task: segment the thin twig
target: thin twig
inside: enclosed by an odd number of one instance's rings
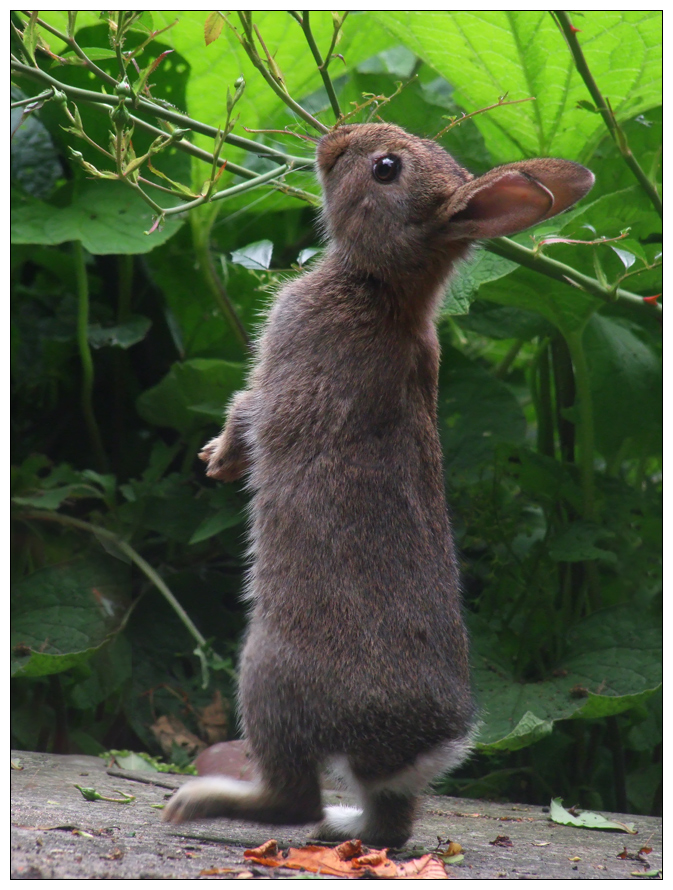
[[[458,118],[454,119],[434,136],[434,140],[438,139],[454,127],[458,126],[467,120],[477,115],[494,109],[500,107],[517,104],[530,101],[535,101],[535,97],[529,97],[522,99],[505,101],[505,96],[499,98],[498,102],[484,108],[468,113],[464,113]]]
[[[269,67],[263,62],[255,47],[254,40],[254,27],[252,23],[252,14],[248,12],[239,12],[239,18],[242,24],[245,36],[241,36],[237,30],[227,21],[254,66],[274,92],[291,110],[321,134],[329,133],[329,129],[312,115],[291,97],[284,86],[279,76],[270,69],[276,65],[267,50],[267,56]],[[257,35],[261,39],[258,30]]]
[[[330,60],[330,55],[328,54],[327,59],[323,60],[311,29],[310,22],[310,11],[305,11],[302,17],[295,13],[291,13],[301,26],[316,63],[319,72],[323,81],[336,121],[341,120],[342,114],[333,84],[328,72],[328,68]],[[335,30],[338,36],[339,27],[335,24]]]
[[[19,62],[11,62],[11,69],[18,74],[54,87],[74,100],[99,105],[116,107],[119,103],[118,97],[71,86],[60,82],[40,69],[35,69]],[[169,122],[178,127],[192,130],[215,140],[221,131],[217,128],[192,119],[186,115],[140,97],[136,107],[152,116]],[[224,138],[227,143],[254,153],[276,157],[286,162],[309,167],[313,165],[313,159],[293,156],[273,148],[261,145],[254,141],[229,134]]]

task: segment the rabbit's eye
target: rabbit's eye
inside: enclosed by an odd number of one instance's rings
[[[374,159],[372,167],[373,175],[379,182],[386,183],[390,183],[396,180],[401,169],[401,161],[396,155],[386,155]]]

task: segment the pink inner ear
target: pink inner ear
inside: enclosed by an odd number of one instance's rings
[[[487,238],[511,234],[523,230],[543,219],[551,210],[554,204],[554,196],[544,185],[518,171],[508,171],[479,187],[479,179],[469,185],[477,187],[475,193],[469,197],[465,208],[454,215],[450,224],[450,228],[455,237]]]

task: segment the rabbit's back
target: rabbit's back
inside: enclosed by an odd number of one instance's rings
[[[262,343],[263,359],[256,373],[257,404],[250,424],[254,455],[251,479],[253,558],[249,589],[255,605],[242,667],[241,693],[255,736],[265,720],[259,685],[271,686],[278,708],[260,734],[277,733],[283,698],[297,721],[295,701],[303,700],[304,736],[318,750],[394,750],[396,762],[405,763],[442,740],[464,732],[472,714],[468,688],[467,643],[461,617],[457,571],[446,508],[435,410],[438,345],[433,326],[401,333],[379,287],[369,280],[346,280],[328,260],[312,274],[286,287],[273,310]],[[405,741],[400,739],[402,725],[412,727]]]

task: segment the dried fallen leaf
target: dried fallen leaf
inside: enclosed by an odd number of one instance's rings
[[[508,836],[497,836],[496,839],[488,843],[491,845],[503,847],[513,847],[513,844],[511,840]]]
[[[229,723],[228,714],[229,708],[227,700],[223,699],[220,690],[215,690],[211,703],[200,710],[198,722],[200,734],[210,745],[227,740]]]
[[[458,854],[462,853],[463,849],[459,843],[455,842],[449,842],[448,846],[446,850],[443,855],[450,857],[454,856]]]
[[[182,721],[174,715],[169,714],[160,716],[154,724],[150,726],[150,730],[159,744],[166,757],[170,759],[174,745],[182,750],[192,758],[206,748],[206,744],[194,734],[190,732]]]
[[[315,845],[310,845],[300,848],[290,848],[285,855],[278,851],[277,843],[272,840],[253,850],[245,851],[244,856],[246,860],[265,866],[305,870],[312,873],[342,877],[358,878],[370,875],[380,878],[403,879],[409,878],[422,879],[448,879],[441,861],[436,856],[429,854],[405,863],[396,864],[387,858],[387,849],[363,851],[361,842],[355,839],[344,843],[335,848]]]
[[[359,856],[362,852],[362,845],[360,839],[352,839],[344,842],[335,848],[335,850],[340,860],[345,861]]]
[[[652,853],[653,849],[652,847],[648,846],[642,846],[638,852],[642,855],[647,855],[651,853]]]
[[[252,859],[256,857],[275,856],[278,854],[278,845],[276,839],[270,839],[260,846],[256,848],[247,850],[244,853],[244,857]]]
[[[378,877],[396,877],[397,867],[385,855],[385,851],[371,850],[369,855],[384,854],[378,865],[357,865],[358,859],[343,860],[336,848],[314,845],[309,845],[301,848],[290,848],[285,857],[270,852],[260,853],[254,850],[244,852],[245,859],[262,865],[295,869],[304,869],[310,872],[340,876],[358,877],[373,872]],[[341,855],[343,855],[345,845],[341,845]],[[266,845],[262,845],[258,850],[263,850]]]
[[[576,856],[574,857],[568,857],[568,860],[572,862],[577,862],[581,861],[581,857]]]
[[[548,842],[532,842],[532,845],[538,847],[542,847],[550,845],[550,842],[546,841]]]
[[[449,879],[442,863],[437,857],[432,854],[427,854],[417,859],[404,863],[397,864],[397,873],[396,877],[400,879]]]
[[[233,868],[224,867],[216,868],[204,869],[199,872],[199,876],[214,876],[222,874],[229,874],[234,873],[238,874],[241,873],[240,866]],[[253,875],[249,871],[248,874]]]

